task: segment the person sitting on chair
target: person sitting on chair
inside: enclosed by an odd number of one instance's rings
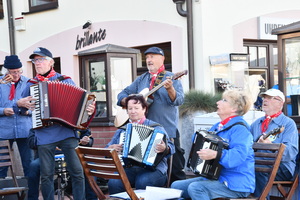
[[[145,115],[147,111],[147,104],[143,96],[138,94],[136,95],[131,95],[127,97],[125,105],[129,116],[129,123],[143,124],[144,125],[153,127],[155,129],[159,130],[159,133],[163,133],[167,139],[167,144],[163,140],[155,146],[156,153],[165,155],[164,157],[156,167],[153,171],[140,166],[135,165],[129,166],[125,166],[124,168],[129,180],[130,184],[137,189],[144,189],[148,186],[152,186],[161,187],[165,185],[167,181],[167,171],[168,167],[167,162],[167,158],[175,152],[175,149],[173,144],[170,140],[164,128],[155,122],[148,119],[146,119]],[[129,134],[123,128],[119,128],[115,133],[112,139],[106,146],[106,148],[114,149],[121,154],[123,150],[123,146],[120,136],[122,133]],[[117,179],[109,179],[108,184],[109,194],[114,194],[125,191],[124,185],[121,180]]]
[[[270,89],[260,94],[263,100],[262,109],[266,114],[266,116],[260,118],[255,121],[251,126],[251,132],[253,135],[254,140],[260,143],[284,143],[286,146],[275,180],[280,181],[287,181],[292,179],[295,170],[296,164],[296,159],[298,152],[298,133],[296,125],[294,121],[290,118],[284,115],[282,112],[283,105],[285,101],[285,97],[283,93],[279,90],[275,89]],[[253,196],[260,196],[268,180],[268,173],[256,172],[256,188]],[[273,130],[283,126],[284,130],[280,133],[271,135],[265,139],[262,137],[267,133]]]
[[[215,124],[209,131],[215,132],[215,133],[229,144],[228,149],[222,149],[219,162],[222,167],[218,180],[208,179],[204,177],[199,177],[172,182],[171,188],[179,189],[183,191],[182,198],[190,198],[194,200],[207,200],[219,198],[240,198],[249,196],[253,192],[255,187],[254,166],[254,152],[252,147],[253,143],[253,139],[246,121],[242,117],[249,109],[252,104],[249,96],[240,91],[232,90],[228,90],[223,93],[223,99],[217,102],[217,113],[222,121]],[[217,158],[217,151],[208,148],[206,149],[203,148],[196,152],[201,160],[212,160]]]

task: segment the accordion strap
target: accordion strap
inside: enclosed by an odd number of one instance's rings
[[[222,153],[223,147],[223,143],[222,141],[218,141],[217,155],[215,159],[213,160],[212,161],[212,165],[209,171],[208,170],[208,175],[212,176],[213,178],[215,170],[218,167],[219,163]]]

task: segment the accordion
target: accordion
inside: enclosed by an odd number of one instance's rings
[[[210,132],[205,131],[201,130],[202,131],[197,131],[194,136],[192,146],[188,160],[187,165],[187,167],[191,169],[195,174],[211,179],[218,179],[221,171],[222,167],[219,163],[221,155],[223,149],[227,149],[229,145],[222,138],[217,135]],[[212,160],[204,160],[200,159],[197,153],[200,149],[210,149],[214,150],[218,152],[216,158]]]
[[[86,129],[88,125],[89,118],[88,113],[86,109],[95,99],[94,95],[79,87],[69,84],[56,81],[51,82],[40,82],[31,86],[30,87],[30,95],[34,98],[36,98],[35,104],[35,108],[32,112],[32,119],[33,129],[41,128],[55,122],[66,125],[73,128]]]
[[[161,143],[162,139],[167,145],[166,139],[166,135],[163,133],[152,127],[144,125],[128,123],[126,126],[125,138],[123,146],[123,156],[122,158],[125,166],[136,165],[150,170],[154,170],[155,168],[166,155],[163,153],[156,153],[155,148],[157,144]]]

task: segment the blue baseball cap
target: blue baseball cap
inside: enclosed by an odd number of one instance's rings
[[[41,47],[36,48],[33,52],[34,53],[30,55],[29,58],[32,59],[37,55],[42,56],[53,58],[52,54],[48,49]]]
[[[146,55],[150,53],[155,54],[159,54],[163,56],[164,56],[164,53],[162,49],[158,47],[151,47],[147,49],[144,53]]]

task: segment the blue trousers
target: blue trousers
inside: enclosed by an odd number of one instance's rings
[[[193,200],[209,200],[222,197],[236,198],[245,197],[249,196],[250,193],[246,192],[239,192],[230,190],[226,185],[222,183],[217,180],[208,180],[202,177],[197,177],[195,178],[194,178],[183,180],[176,181],[172,183],[171,188],[173,188],[178,189],[183,191],[182,197],[186,199],[190,198]]]
[[[33,158],[33,150],[31,150],[27,144],[27,138],[20,138],[16,139],[11,139],[9,140],[11,148],[12,146],[14,141],[16,141],[21,159],[24,174],[27,178],[29,171],[29,166]],[[7,175],[8,167],[0,167],[0,178],[5,178]]]
[[[259,197],[261,194],[267,182],[269,177],[269,173],[265,173],[257,172],[255,174],[256,182],[256,186],[254,194],[254,196]],[[289,171],[284,165],[280,165],[275,178],[276,181],[287,181],[292,179],[293,177],[293,176]],[[267,199],[269,199],[269,196],[267,196]]]
[[[129,168],[125,168],[125,171],[132,187],[134,187],[137,189],[145,189],[147,185],[148,186],[152,186],[161,187],[165,185],[167,180],[167,174],[162,174],[159,170],[151,171],[147,170],[143,168],[134,166],[134,167]],[[111,179],[108,181],[108,185],[109,193],[112,194],[120,193],[125,191],[124,185],[120,179]]]
[[[41,184],[42,192],[44,200],[54,200],[54,183],[53,179],[55,168],[55,150],[57,146],[61,148],[64,155],[65,155],[65,159],[70,176],[72,181],[72,185],[73,193],[74,200],[85,200],[85,183],[84,179],[83,170],[78,157],[74,149],[78,146],[78,140],[75,138],[67,138],[67,139],[57,142],[49,144],[43,145],[38,145],[38,150],[40,161]]]

